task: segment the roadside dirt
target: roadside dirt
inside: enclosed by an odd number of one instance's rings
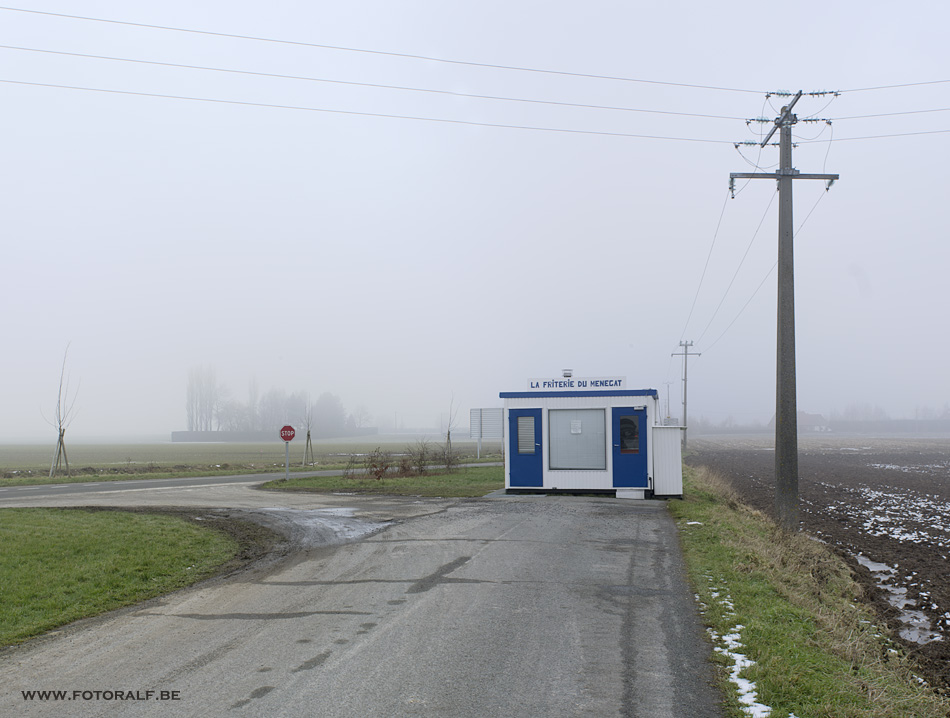
[[[227,534],[237,542],[240,551],[230,560],[221,565],[210,580],[225,578],[250,568],[267,571],[283,559],[302,552],[321,549],[360,538],[383,529],[392,522],[392,518],[372,519],[354,517],[355,510],[350,508],[293,509],[286,508],[239,509],[163,507],[104,507],[88,506],[80,508],[93,511],[122,511],[173,516]]]
[[[277,561],[292,551],[291,543],[285,535],[243,516],[239,512],[215,509],[192,509],[172,507],[126,507],[88,506],[80,508],[90,511],[118,511],[141,514],[158,514],[176,517],[228,535],[238,544],[239,549],[233,558],[220,566],[213,578],[222,578],[244,570],[261,561],[267,564]]]
[[[950,439],[873,439],[865,437],[801,438],[799,446],[800,501],[802,529],[829,544],[848,561],[874,607],[895,638],[916,659],[928,681],[944,693],[950,692],[950,483]],[[770,438],[724,438],[692,440],[686,464],[707,466],[727,478],[748,504],[774,517],[774,455]],[[858,555],[892,569],[884,580],[857,561]],[[917,611],[924,627],[908,624],[908,614]]]

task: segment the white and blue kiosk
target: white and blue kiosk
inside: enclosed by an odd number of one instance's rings
[[[504,422],[506,454],[505,469],[506,491],[510,493],[606,493],[622,498],[682,497],[681,427],[658,424],[658,392],[654,389],[627,389],[625,377],[574,378],[566,372],[564,377],[555,379],[529,379],[527,391],[499,393],[504,402]]]

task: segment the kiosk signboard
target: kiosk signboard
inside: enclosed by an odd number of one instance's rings
[[[569,377],[547,378],[532,378],[528,380],[528,390],[541,392],[564,391],[597,391],[620,390],[626,389],[626,377]]]

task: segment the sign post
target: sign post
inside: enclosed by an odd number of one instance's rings
[[[285,441],[285,480],[289,480],[289,443],[295,436],[295,429],[289,425],[284,425],[280,431],[280,438]]]

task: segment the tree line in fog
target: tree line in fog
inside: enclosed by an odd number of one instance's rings
[[[187,426],[189,431],[269,431],[289,423],[300,431],[310,430],[316,436],[339,436],[342,432],[366,427],[369,421],[369,412],[362,407],[353,413],[347,413],[340,398],[330,392],[323,392],[315,401],[304,391],[289,393],[281,389],[273,389],[261,394],[255,381],[251,382],[246,402],[233,398],[228,388],[219,381],[212,367],[203,366],[190,369],[188,377],[186,395]]]
[[[941,409],[930,407],[917,407],[912,416],[897,418],[890,416],[882,406],[865,403],[851,403],[842,410],[832,410],[829,415],[813,414],[799,410],[797,420],[799,432],[843,431],[848,432],[889,431],[904,433],[919,431],[944,432],[950,430],[950,403],[945,403]],[[704,416],[694,417],[689,418],[689,430],[698,433],[721,433],[770,432],[774,430],[774,418],[767,424],[757,421],[743,423],[730,416],[718,422],[712,421]]]

